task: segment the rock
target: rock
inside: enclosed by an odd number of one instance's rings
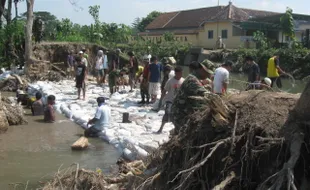
[[[0,134],[6,132],[8,130],[9,124],[5,113],[3,109],[4,106],[1,100],[0,101]],[[1,98],[1,94],[0,96]]]
[[[79,139],[74,143],[73,144],[71,147],[72,150],[81,150],[86,149],[89,145],[88,139],[86,137],[82,137]]]

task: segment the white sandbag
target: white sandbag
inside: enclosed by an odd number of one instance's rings
[[[142,158],[144,158],[148,156],[148,154],[145,150],[138,146],[135,146],[136,151],[137,149],[137,154]]]
[[[121,129],[117,131],[118,135],[121,136],[127,137],[131,136],[131,132],[128,131],[123,129]]]
[[[131,153],[133,152],[126,148],[124,149],[123,150],[123,154],[124,158],[130,160],[130,161],[134,161],[136,157],[134,154],[135,153]]]

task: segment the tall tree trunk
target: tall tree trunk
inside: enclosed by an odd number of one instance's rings
[[[11,22],[12,18],[12,13],[11,15],[13,1],[12,0],[8,0],[8,4],[7,19],[7,24],[8,26]]]
[[[24,68],[25,74],[28,74],[28,67],[31,62],[32,50],[32,35],[33,17],[33,12],[34,0],[26,0],[27,6],[27,22],[25,30],[26,30],[25,33],[25,63],[26,61]]]
[[[6,0],[1,0],[0,9],[0,30],[2,27],[2,18],[4,11]]]
[[[18,16],[18,8],[17,4],[18,6],[18,1],[16,0],[14,1],[15,7],[15,16],[16,20]]]

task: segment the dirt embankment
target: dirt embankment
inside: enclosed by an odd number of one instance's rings
[[[33,55],[36,59],[44,61],[47,61],[51,63],[58,63],[57,66],[61,67],[66,68],[65,62],[66,64],[68,54],[71,50],[72,51],[77,55],[79,51],[83,50],[81,49],[86,49],[89,56],[88,60],[89,60],[90,71],[91,70],[93,70],[95,66],[95,58],[97,54],[98,50],[106,50],[107,52],[109,62],[111,62],[111,59],[114,52],[114,50],[108,50],[106,47],[94,44],[84,43],[80,43],[60,42],[43,42],[39,44],[38,44],[33,47]],[[124,63],[128,61],[128,58],[126,54],[122,53],[120,57],[120,61]]]
[[[1,97],[1,93],[0,96],[0,134],[5,132],[7,131],[9,126],[12,125],[17,125],[26,124],[27,122],[27,121],[24,116],[24,111],[22,107],[22,106],[16,104],[9,99],[5,97]]]

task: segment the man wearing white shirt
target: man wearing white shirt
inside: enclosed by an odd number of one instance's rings
[[[214,74],[213,89],[214,93],[219,94],[217,95],[222,95],[226,93],[227,91],[228,86],[229,82],[229,72],[232,68],[233,63],[230,61],[226,61],[223,65],[215,70]]]
[[[161,99],[165,99],[166,104],[165,109],[165,113],[162,120],[162,124],[158,132],[156,133],[161,133],[165,124],[168,122],[172,122],[173,117],[172,116],[171,107],[178,89],[179,89],[184,81],[184,79],[182,76],[182,68],[178,66],[178,67],[175,68],[175,76],[171,78],[167,81],[163,90]]]
[[[98,105],[94,118],[90,120],[89,121],[87,124],[87,128],[89,125],[93,125],[84,131],[84,136],[87,137],[96,137],[100,136],[98,135],[104,128],[109,127],[110,123],[111,114],[111,110],[109,106],[105,104],[105,98],[103,97],[98,97],[97,100]]]

